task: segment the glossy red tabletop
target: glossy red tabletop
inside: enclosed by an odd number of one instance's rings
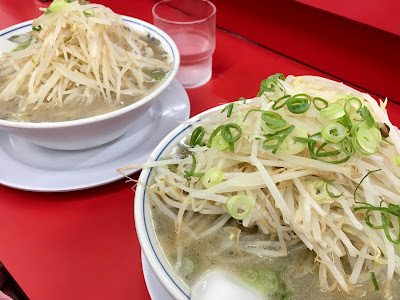
[[[131,189],[132,184],[121,181],[82,191],[62,193],[36,193],[18,190],[0,185],[0,258],[31,300],[110,299],[150,299],[143,277],[141,262],[140,247],[136,235],[133,216],[134,193]],[[308,74],[331,77],[318,71],[318,66],[312,68],[224,30],[218,28],[216,51],[213,58],[213,77],[207,84],[199,88],[187,90],[191,104],[191,116],[219,104],[235,100],[242,96],[253,97],[258,91],[260,81],[269,75],[278,72],[297,75]],[[15,1],[11,0],[0,0],[0,29],[37,17],[40,13],[38,8],[49,4],[34,0]],[[155,2],[151,0],[99,0],[98,2],[111,7],[115,12],[145,20],[151,22],[151,9]],[[399,125],[399,107],[391,101],[389,104],[390,116]],[[222,10],[217,12],[226,18],[230,11]],[[263,34],[263,28],[249,28],[249,30],[257,30]],[[247,20],[240,20],[245,27]]]

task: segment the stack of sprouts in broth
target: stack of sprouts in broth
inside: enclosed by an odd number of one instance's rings
[[[150,203],[176,224],[176,247],[175,272],[182,266],[183,241],[178,237],[184,234],[196,242],[223,228],[231,233],[230,248],[241,253],[276,259],[290,255],[292,249],[304,249],[308,254],[301,265],[304,274],[318,267],[319,288],[327,292],[338,290],[349,296],[361,286],[369,286],[371,291],[380,289],[379,295],[389,300],[392,293],[391,284],[395,276],[400,274],[399,240],[400,212],[400,140],[398,130],[390,121],[385,108],[388,100],[378,103],[370,95],[359,92],[341,83],[313,76],[285,77],[278,73],[263,81],[258,96],[251,100],[243,99],[201,116],[199,121],[191,122],[192,133],[176,147],[184,148],[187,155],[163,154],[163,160],[146,162],[141,168],[152,168],[152,181],[146,186]],[[201,219],[211,219],[206,228],[199,226]]]
[[[28,121],[37,122],[73,120],[103,114],[128,105],[142,98],[154,89],[163,79],[171,67],[170,63],[171,59],[155,38],[133,30],[121,17],[102,5],[90,3],[86,1],[54,0],[41,16],[33,21],[31,33],[18,37],[20,45],[11,52],[3,54],[0,58],[0,118],[15,121]]]

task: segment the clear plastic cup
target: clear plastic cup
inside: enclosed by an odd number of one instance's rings
[[[208,82],[212,74],[212,55],[215,49],[216,13],[216,8],[211,2],[202,0],[165,0],[157,3],[153,8],[153,19],[154,25],[160,28],[168,34],[173,39],[177,46],[180,53],[180,66],[177,77],[180,83],[186,88],[192,88],[200,86]]]

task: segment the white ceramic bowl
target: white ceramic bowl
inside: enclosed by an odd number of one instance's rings
[[[165,257],[158,243],[153,226],[145,188],[138,183],[135,195],[134,212],[135,224],[138,237],[142,250],[154,273],[160,282],[173,298],[179,300],[185,300],[190,299],[190,291],[186,286],[172,270]],[[158,160],[162,157],[167,157],[171,151],[183,138],[191,133],[193,129],[193,125],[181,124],[163,139],[148,158],[148,162]],[[153,169],[143,169],[139,178],[139,181],[147,184],[151,178]],[[209,112],[217,110],[222,110],[227,104],[223,104],[202,113],[190,119],[188,122],[193,123]]]
[[[121,136],[132,126],[140,126],[140,117],[144,115],[158,97],[172,82],[175,77],[179,67],[180,62],[180,58],[178,50],[175,44],[167,34],[158,28],[144,21],[126,16],[123,16],[123,20],[136,31],[145,34],[149,34],[159,40],[162,46],[170,56],[173,67],[159,87],[140,100],[128,106],[106,114],[72,121],[35,123],[0,120],[0,129],[22,137],[34,143],[47,148],[63,150],[76,150],[96,147],[111,141]],[[27,21],[0,31],[0,53],[11,50],[15,45],[6,40],[9,37],[29,31],[33,21]]]

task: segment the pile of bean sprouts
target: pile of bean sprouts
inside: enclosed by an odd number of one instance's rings
[[[146,41],[139,38],[141,33],[135,32],[123,22],[122,18],[104,6],[83,1],[82,5],[79,1],[55,0],[48,9],[43,9],[45,13],[33,21],[31,34],[32,38],[27,45],[21,45],[9,53],[4,53],[0,59],[0,101],[19,101],[19,114],[37,108],[44,104],[53,104],[60,107],[72,101],[81,101],[83,105],[88,102],[100,99],[109,104],[119,103],[122,95],[134,96],[145,95],[150,87],[146,82],[156,81],[144,69],[151,70],[158,68],[165,70],[171,69],[168,62],[155,58],[153,50]]]
[[[185,230],[193,239],[199,239],[225,226],[234,218],[245,227],[258,227],[266,240],[262,242],[245,240],[237,243],[240,251],[267,257],[285,257],[293,248],[303,246],[315,253],[315,258],[308,261],[308,271],[317,263],[319,270],[320,287],[327,291],[337,288],[350,293],[355,287],[372,281],[377,290],[378,282],[386,282],[385,295],[389,299],[391,282],[395,273],[400,274],[399,239],[400,193],[400,140],[398,131],[389,120],[385,107],[388,100],[378,102],[369,95],[357,91],[341,83],[314,76],[289,76],[285,79],[281,73],[270,77],[262,83],[259,95],[250,101],[241,100],[202,116],[200,121],[191,123],[194,133],[181,143],[187,145],[188,156],[183,158],[164,155],[163,160],[148,162],[140,166],[131,166],[123,169],[142,167],[153,168],[153,181],[147,186],[149,199],[175,222],[178,234]],[[201,215],[214,215],[219,216],[208,228],[199,231],[195,220]],[[327,135],[321,134],[332,123],[339,125]],[[344,126],[346,138],[341,137],[343,143],[335,141]],[[240,241],[240,230],[236,229],[237,237]],[[354,136],[350,141],[352,127]],[[288,128],[292,129],[285,137]]]

